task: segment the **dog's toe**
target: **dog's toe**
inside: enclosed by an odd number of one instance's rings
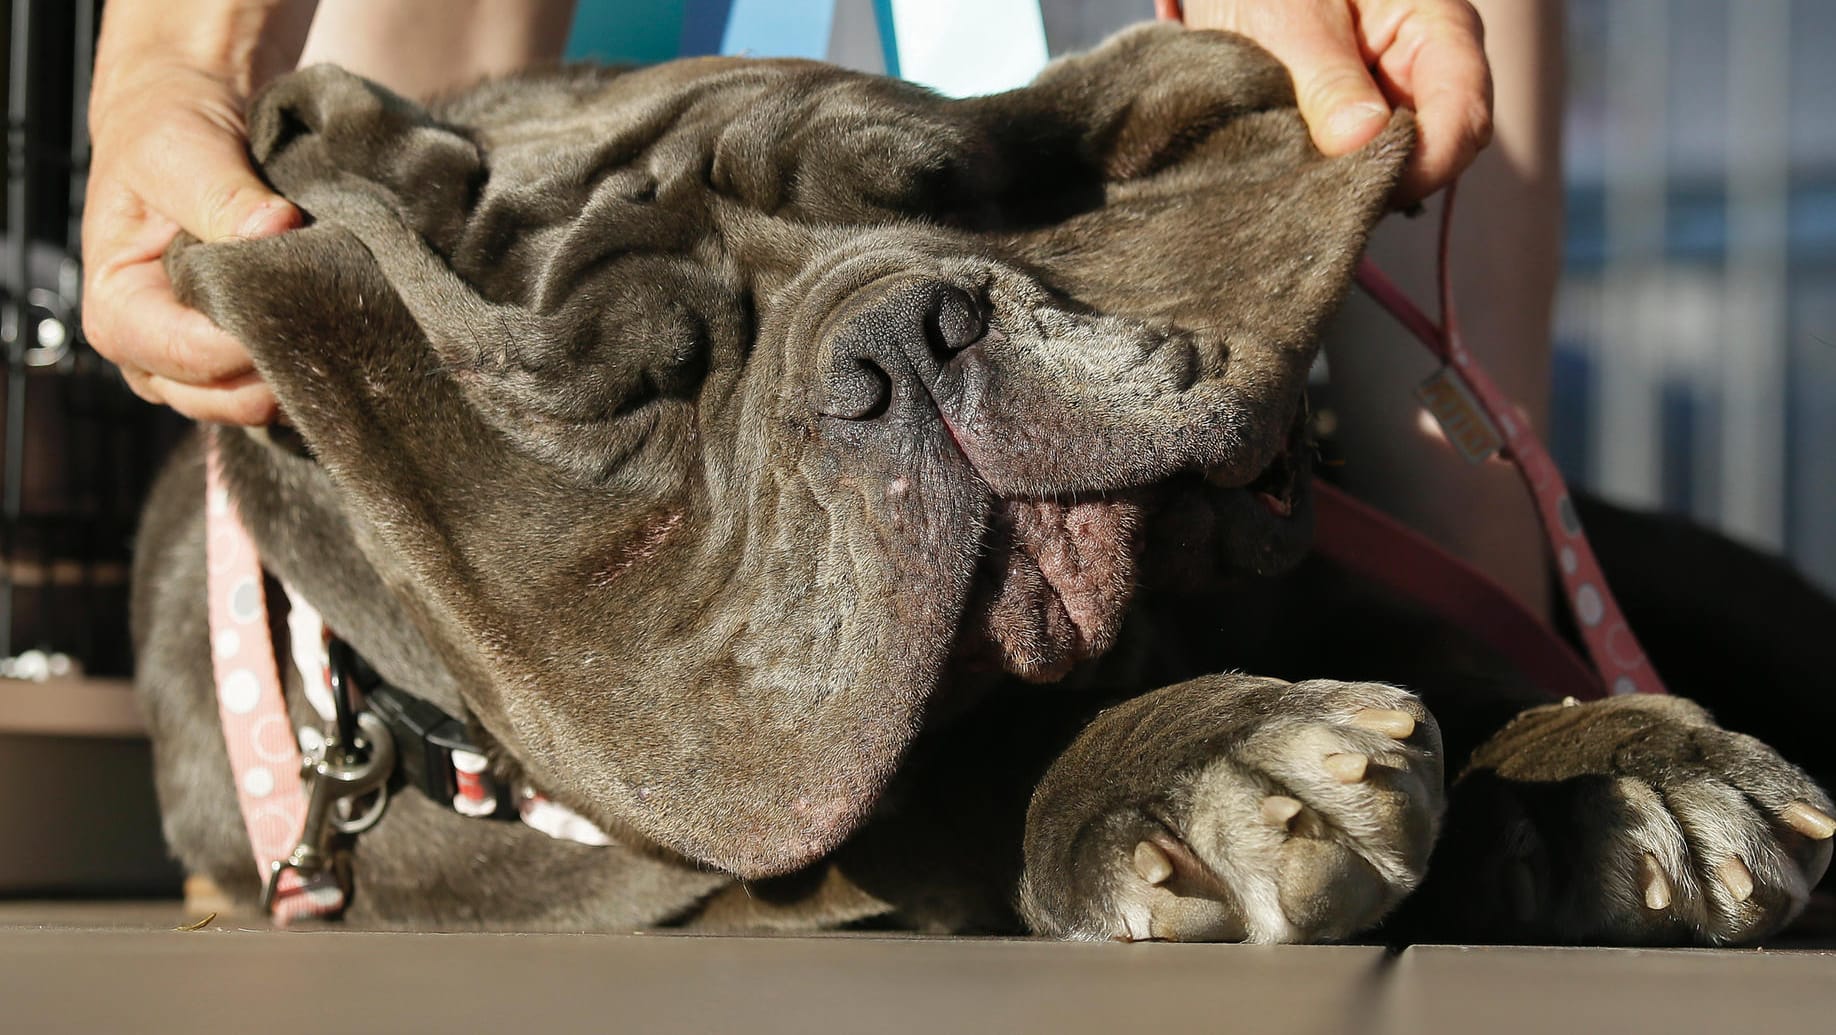
[[[1076,808],[1075,799],[1048,779],[1035,803],[1034,830],[1029,832],[1028,912],[1036,927],[1051,933],[1138,940],[1291,942],[1339,939],[1370,927],[1421,880],[1442,806],[1440,744],[1434,721],[1413,697],[1391,687],[1318,681],[1289,686],[1262,680],[1253,687],[1233,684],[1236,718],[1139,756],[1151,768],[1133,770],[1138,782],[1126,795],[1104,801],[1105,813],[1071,826],[1040,809]],[[1154,709],[1182,705],[1201,710],[1219,690],[1185,683],[1166,698],[1133,702],[1098,721],[1126,723],[1137,733],[1157,731]],[[1076,839],[1062,852],[1045,845],[1071,830]]]
[[[1727,943],[1752,942],[1776,931],[1801,911],[1830,860],[1830,839],[1809,837],[1792,827],[1783,810],[1771,815],[1736,785],[1706,777],[1660,788],[1629,780],[1620,781],[1618,793],[1633,821],[1623,831],[1603,831],[1601,853],[1615,872],[1600,887],[1598,925],[1619,941]],[[1804,802],[1793,802],[1821,815],[1823,811]]]
[[[1434,882],[1416,905],[1443,936],[1644,944],[1730,944],[1757,941],[1781,929],[1805,907],[1811,889],[1828,868],[1835,825],[1828,799],[1808,776],[1752,737],[1719,728],[1699,707],[1677,699],[1623,699],[1527,712],[1483,749],[1457,787]]]

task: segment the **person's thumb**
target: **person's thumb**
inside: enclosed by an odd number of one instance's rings
[[[182,148],[171,148],[155,162],[154,176],[160,181],[147,196],[161,200],[160,210],[181,228],[204,241],[270,236],[300,226],[301,215],[293,205],[270,189],[252,170],[242,137],[207,124],[187,134]]]
[[[1363,62],[1355,32],[1343,4],[1294,4],[1272,23],[1258,40],[1290,69],[1299,107],[1316,147],[1332,157],[1355,150],[1374,138],[1388,122],[1391,108]]]

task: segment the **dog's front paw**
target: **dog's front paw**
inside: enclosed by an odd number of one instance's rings
[[[1717,727],[1701,707],[1679,698],[1633,697],[1528,710],[1482,747],[1456,785],[1446,844],[1436,859],[1436,878],[1422,905],[1466,918],[1461,935],[1630,944],[1724,944],[1757,940],[1777,931],[1798,914],[1831,859],[1831,802],[1807,776],[1754,738]]]
[[[1440,736],[1434,720],[1416,698],[1390,686],[1319,681],[1295,684],[1240,676],[1216,676],[1167,687],[1102,713],[1052,766],[1035,793],[1028,815],[1022,910],[1035,931],[1064,937],[1116,939],[1303,941],[1343,938],[1371,926],[1421,881],[1444,803]]]

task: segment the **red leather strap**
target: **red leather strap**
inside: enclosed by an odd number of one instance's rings
[[[1444,373],[1463,386],[1487,416],[1502,439],[1501,455],[1513,464],[1532,495],[1570,610],[1602,684],[1611,694],[1641,693],[1662,694],[1668,691],[1650,663],[1610,589],[1579,520],[1564,479],[1534,431],[1463,343],[1453,299],[1449,259],[1455,183],[1445,188],[1437,258],[1437,276],[1442,318],[1436,326],[1366,257],[1356,273],[1358,285],[1395,316],[1445,365]]]
[[[1474,567],[1389,516],[1330,485],[1315,482],[1316,528],[1314,552],[1402,595],[1421,608],[1462,629],[1498,653],[1541,688],[1555,695],[1591,699],[1605,695],[1598,678],[1589,665],[1513,594]]]

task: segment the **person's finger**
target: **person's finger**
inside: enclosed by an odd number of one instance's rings
[[[134,366],[162,378],[197,385],[213,384],[240,377],[252,371],[253,363],[243,346],[200,313],[177,303],[161,263],[153,261],[117,268],[93,281],[84,301],[83,324],[86,338],[105,358]]]
[[[117,366],[130,390],[145,401],[157,405],[168,405],[194,419],[233,424],[263,425],[274,422],[278,415],[278,406],[266,384],[253,373],[219,383],[206,385],[188,385],[157,377],[128,363]]]
[[[155,376],[147,378],[147,388],[158,395],[158,400],[183,414],[196,420],[235,425],[261,426],[273,423],[279,415],[278,403],[267,385],[254,372],[243,377],[211,385],[202,386],[177,382]]]
[[[1298,105],[1316,146],[1326,155],[1346,154],[1371,141],[1387,124],[1391,107],[1367,68],[1350,7],[1344,0],[1285,0],[1281,3],[1259,4],[1236,18],[1239,27],[1288,67],[1295,88]]]
[[[146,402],[156,405],[164,405],[165,399],[152,384],[151,376],[130,365],[117,363],[117,368],[131,391]]]
[[[1416,191],[1415,199],[1440,188],[1464,170],[1492,138],[1492,81],[1478,37],[1437,36],[1424,44],[1415,62],[1414,97],[1421,138],[1404,175],[1403,192]]]

